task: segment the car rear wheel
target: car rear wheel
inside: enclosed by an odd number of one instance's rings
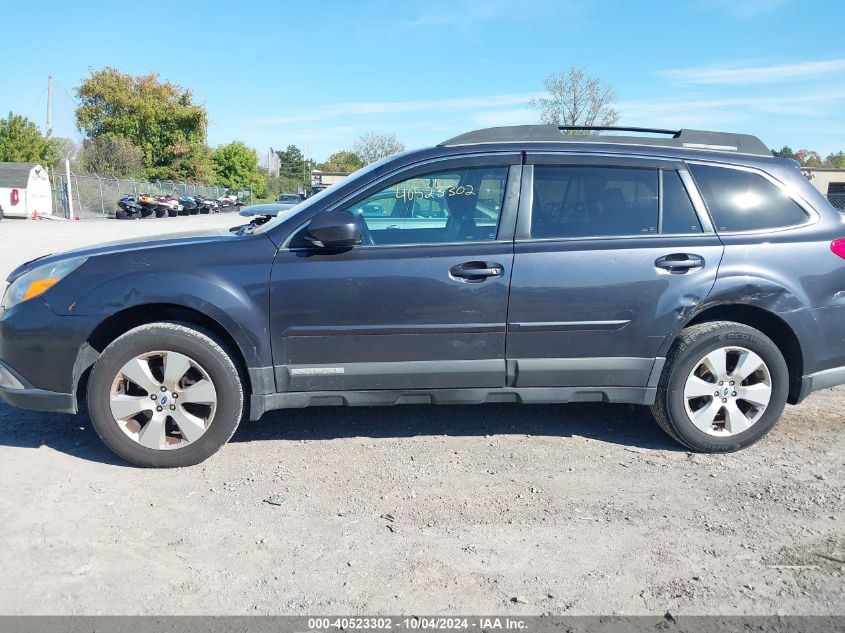
[[[730,322],[709,322],[686,328],[675,342],[667,357],[652,410],[656,420],[663,430],[677,441],[696,451],[715,453],[736,451],[755,443],[767,434],[779,420],[788,397],[789,375],[783,355],[775,344],[761,332],[746,325]]]
[[[105,349],[93,368],[88,385],[87,402],[92,423],[101,438],[115,453],[134,464],[151,467],[178,467],[196,464],[208,458],[226,443],[235,431],[243,415],[245,401],[239,370],[224,346],[209,333],[191,325],[169,322],[159,322],[134,328],[118,338]]]

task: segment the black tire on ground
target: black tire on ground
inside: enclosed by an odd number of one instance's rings
[[[155,210],[155,217],[157,218],[161,218],[167,215],[167,209],[159,207],[158,206]]]
[[[174,209],[167,209],[167,213],[168,217],[177,217],[178,213],[178,211]]]
[[[787,400],[789,388],[789,372],[783,355],[774,342],[761,332],[751,327],[739,323],[724,321],[716,321],[694,325],[683,330],[669,351],[657,391],[656,401],[651,410],[659,426],[672,438],[689,448],[699,452],[714,453],[733,452],[754,444],[765,436],[774,426],[780,418]],[[741,347],[756,353],[766,363],[771,379],[771,398],[761,417],[743,432],[727,436],[710,435],[696,427],[687,414],[684,399],[684,387],[690,374],[703,357],[713,351],[725,347]]]
[[[207,207],[200,207],[199,210],[200,214],[209,214],[209,208]]]
[[[191,215],[195,215],[199,214],[199,210],[197,207],[193,207],[189,209],[189,214]]]
[[[88,383],[87,400],[90,418],[95,429],[104,442],[119,456],[136,465],[147,467],[183,467],[200,463],[216,452],[232,437],[244,414],[245,404],[242,373],[229,352],[211,333],[191,324],[176,322],[157,322],[133,328],[108,345],[94,366]],[[183,447],[170,450],[156,450],[140,445],[123,432],[113,418],[110,406],[111,390],[118,373],[125,364],[139,355],[154,351],[171,351],[189,356],[204,367],[214,385],[217,395],[217,409],[206,432],[195,441]]]
[[[126,211],[122,209],[118,209],[115,213],[115,218],[119,220],[124,220],[129,219],[129,215]]]

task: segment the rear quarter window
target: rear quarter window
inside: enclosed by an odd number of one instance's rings
[[[803,224],[809,219],[807,212],[802,208],[781,189],[762,176],[752,172],[724,167],[706,165],[690,164],[689,168],[700,190],[717,231],[725,232],[746,231],[759,231],[786,228]]]

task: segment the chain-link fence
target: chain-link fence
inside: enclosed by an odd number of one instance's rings
[[[828,193],[827,196],[828,201],[836,208],[841,211],[845,212],[845,193]]]
[[[220,186],[166,181],[142,181],[127,179],[106,178],[95,175],[80,175],[70,174],[73,202],[73,215],[83,218],[105,218],[114,217],[118,201],[124,196],[129,195],[137,198],[142,193],[156,197],[169,195],[186,196],[200,196],[215,199],[227,194],[226,188]],[[70,217],[70,206],[67,200],[67,184],[65,175],[59,175],[55,180],[53,191],[54,214],[65,217]],[[250,192],[234,192],[241,198]]]

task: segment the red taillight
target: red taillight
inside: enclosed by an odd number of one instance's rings
[[[841,239],[831,242],[831,251],[840,257],[845,259],[845,239]]]
[[[17,205],[19,202],[19,193],[18,189],[12,189],[11,192],[10,197],[10,201],[12,205]]]

